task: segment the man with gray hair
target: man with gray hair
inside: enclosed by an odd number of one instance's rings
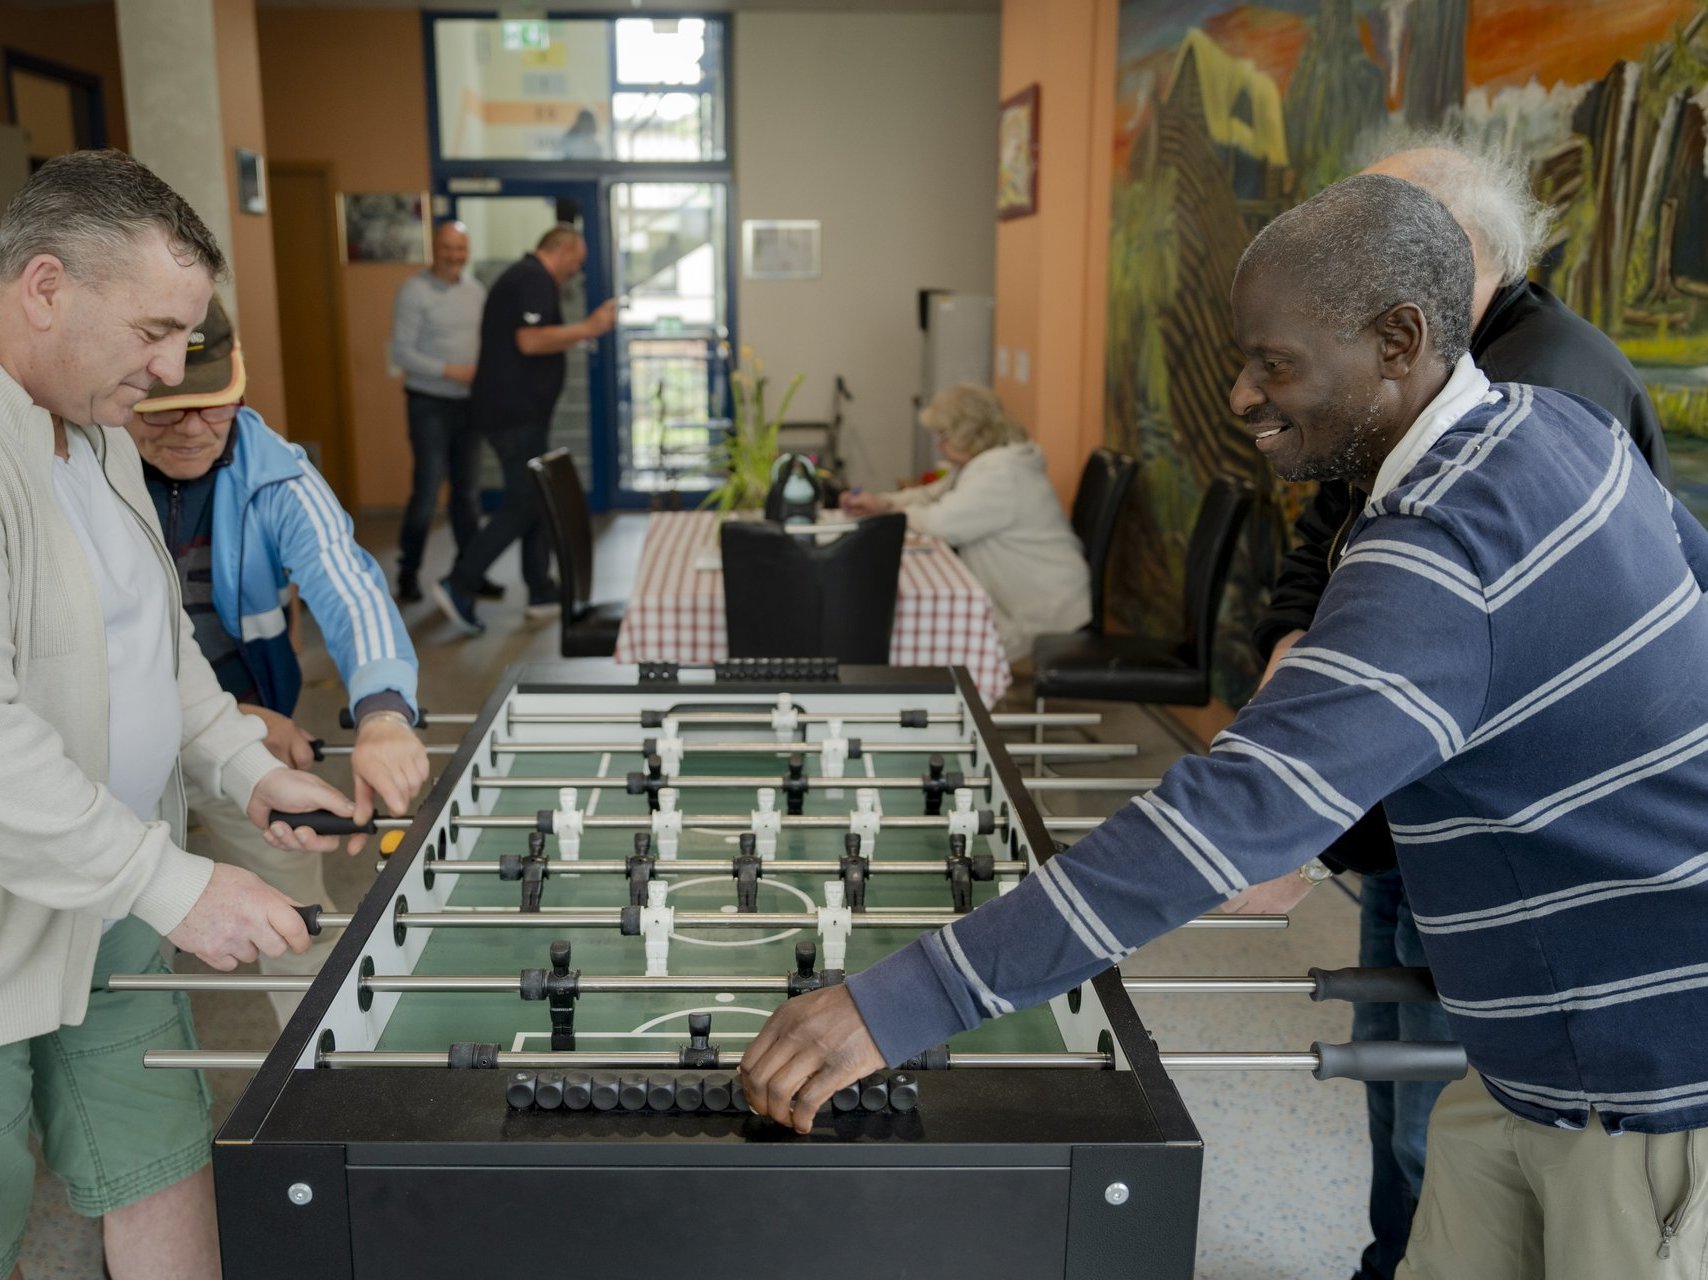
[[[1429,1172],[1401,1276],[1408,1280],[1535,1280],[1699,1279],[1708,1241],[1702,1179],[1708,1171],[1708,880],[1703,811],[1708,792],[1708,684],[1679,676],[1708,666],[1708,535],[1650,476],[1618,421],[1586,401],[1541,387],[1490,383],[1468,354],[1475,269],[1469,240],[1447,210],[1419,186],[1384,175],[1358,175],[1274,219],[1245,252],[1232,287],[1234,334],[1245,359],[1229,401],[1278,475],[1346,480],[1363,492],[1310,630],[1226,732],[1016,888],[835,986],[795,998],[773,1014],[743,1056],[741,1075],[752,1108],[805,1132],[837,1088],[1006,1012],[1073,989],[1155,936],[1308,860],[1384,799],[1440,1001],[1475,1073],[1447,1087],[1431,1119]]]
[[[192,330],[201,322],[225,260],[208,230],[181,198],[142,165],[116,151],[74,153],[48,162],[13,199],[0,223],[0,637],[0,1048],[0,1275],[15,1277],[36,1165],[28,1143],[32,1128],[77,1212],[99,1217],[115,1276],[217,1277],[207,1096],[198,1076],[144,1071],[141,1049],[194,1045],[183,995],[106,992],[108,973],[161,970],[161,935],[219,969],[308,947],[307,932],[291,901],[249,872],[190,855],[183,848],[184,780],[234,801],[279,849],[325,852],[337,843],[268,816],[317,809],[362,817],[348,799],[314,776],[284,768],[264,747],[262,722],[239,713],[197,649],[124,420],[154,382],[180,383]]]
[[[1550,215],[1531,193],[1526,168],[1518,158],[1464,148],[1443,137],[1426,136],[1374,162],[1367,170],[1414,182],[1443,202],[1469,237],[1476,266],[1469,352],[1492,382],[1524,382],[1572,392],[1596,403],[1622,422],[1658,479],[1670,475],[1664,438],[1647,391],[1629,361],[1606,336],[1526,275],[1549,231]],[[1227,909],[1248,912],[1287,912],[1330,870],[1352,869],[1362,873],[1360,963],[1371,966],[1424,964],[1423,948],[1404,893],[1385,816],[1378,805],[1304,871],[1242,893]],[[1389,1280],[1405,1249],[1424,1176],[1427,1120],[1443,1085],[1433,1081],[1381,1082],[1366,1085],[1372,1166],[1368,1211],[1374,1238],[1364,1251],[1353,1280]],[[1345,481],[1326,480],[1295,526],[1295,538],[1253,639],[1268,663],[1265,680],[1310,625],[1329,579],[1332,547],[1354,513],[1354,497]],[[1352,1026],[1356,1040],[1437,1040],[1446,1038],[1445,1017],[1436,1005],[1358,1004]]]

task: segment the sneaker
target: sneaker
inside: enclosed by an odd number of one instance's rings
[[[504,586],[496,583],[489,579],[483,578],[475,593],[477,599],[486,600],[500,600],[504,598],[506,590]]]
[[[449,621],[470,636],[481,635],[486,628],[478,617],[474,600],[454,585],[451,578],[446,577],[435,583],[432,589],[434,601]]]
[[[557,616],[562,608],[560,591],[555,582],[543,593],[530,592],[525,612],[527,617],[536,619]]]
[[[424,598],[419,583],[418,574],[412,571],[399,571],[397,582],[396,599],[401,603],[411,604],[419,602]]]

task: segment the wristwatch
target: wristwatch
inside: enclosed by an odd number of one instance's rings
[[[1332,878],[1335,873],[1318,857],[1313,857],[1298,868],[1297,873],[1308,885],[1314,886],[1324,881]]]

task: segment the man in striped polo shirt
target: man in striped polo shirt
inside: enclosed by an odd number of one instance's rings
[[[1433,197],[1398,178],[1365,174],[1335,185],[1265,227],[1243,257],[1233,291],[1236,337],[1247,358],[1230,399],[1277,473],[1292,479],[1345,478],[1366,494],[1311,628],[1229,730],[1017,889],[831,989],[792,1001],[767,1023],[742,1065],[754,1109],[805,1128],[836,1087],[989,1018],[1073,988],[1153,937],[1316,854],[1377,801],[1385,801],[1403,874],[1446,1013],[1477,1074],[1447,1089],[1432,1118],[1425,1189],[1401,1277],[1450,1280],[1702,1275],[1708,1240],[1708,980],[1708,685],[1692,676],[1708,667],[1708,534],[1653,479],[1618,422],[1585,400],[1521,384],[1492,385],[1467,357],[1474,269],[1467,236]]]

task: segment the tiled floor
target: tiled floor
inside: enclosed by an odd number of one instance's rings
[[[1205,1182],[1200,1211],[1198,1276],[1205,1280],[1339,1280],[1351,1274],[1365,1238],[1363,1199],[1368,1172],[1361,1087],[1345,1082],[1317,1083],[1302,1071],[1179,1074],[1179,1087],[1206,1142]],[[1304,903],[1285,932],[1178,932],[1135,955],[1125,967],[1131,974],[1302,975],[1308,967],[1354,963],[1358,913],[1346,894],[1325,886]],[[1313,1040],[1344,1041],[1350,1024],[1347,1006],[1313,1003],[1304,996],[1168,995],[1142,998],[1139,1010],[1163,1050],[1305,1050]],[[472,710],[509,663],[556,657],[555,622],[526,622],[520,588],[504,603],[482,607],[490,631],[475,640],[458,639],[427,602],[404,611],[421,657],[423,700],[431,710]],[[72,1214],[55,1179],[40,1173],[23,1263],[30,1280],[99,1280],[99,1229]],[[264,997],[211,994],[193,998],[199,1037],[208,1048],[265,1048],[276,1030]],[[1180,750],[1148,715],[1128,707],[1084,704],[1105,714],[1097,738],[1142,744],[1137,758],[1061,770],[1155,776]],[[333,670],[311,624],[302,635],[308,681],[298,719],[333,741],[340,696]],[[638,553],[641,522],[629,517],[603,535],[594,577],[601,597],[629,582]],[[372,859],[332,859],[328,886],[342,907],[354,904],[373,877]],[[362,521],[357,529],[366,546],[380,550],[388,570],[395,529],[392,521]],[[229,1110],[248,1078],[241,1073],[213,1072],[217,1121]],[[1055,812],[1109,812],[1114,796],[1050,795]],[[448,559],[449,537],[440,529],[429,546],[429,570]],[[500,581],[518,581],[513,557],[493,575]],[[326,776],[347,786],[347,770],[333,762]],[[435,741],[453,741],[457,733],[450,727],[429,733]],[[1009,695],[1017,710],[1026,707],[1023,688]]]

